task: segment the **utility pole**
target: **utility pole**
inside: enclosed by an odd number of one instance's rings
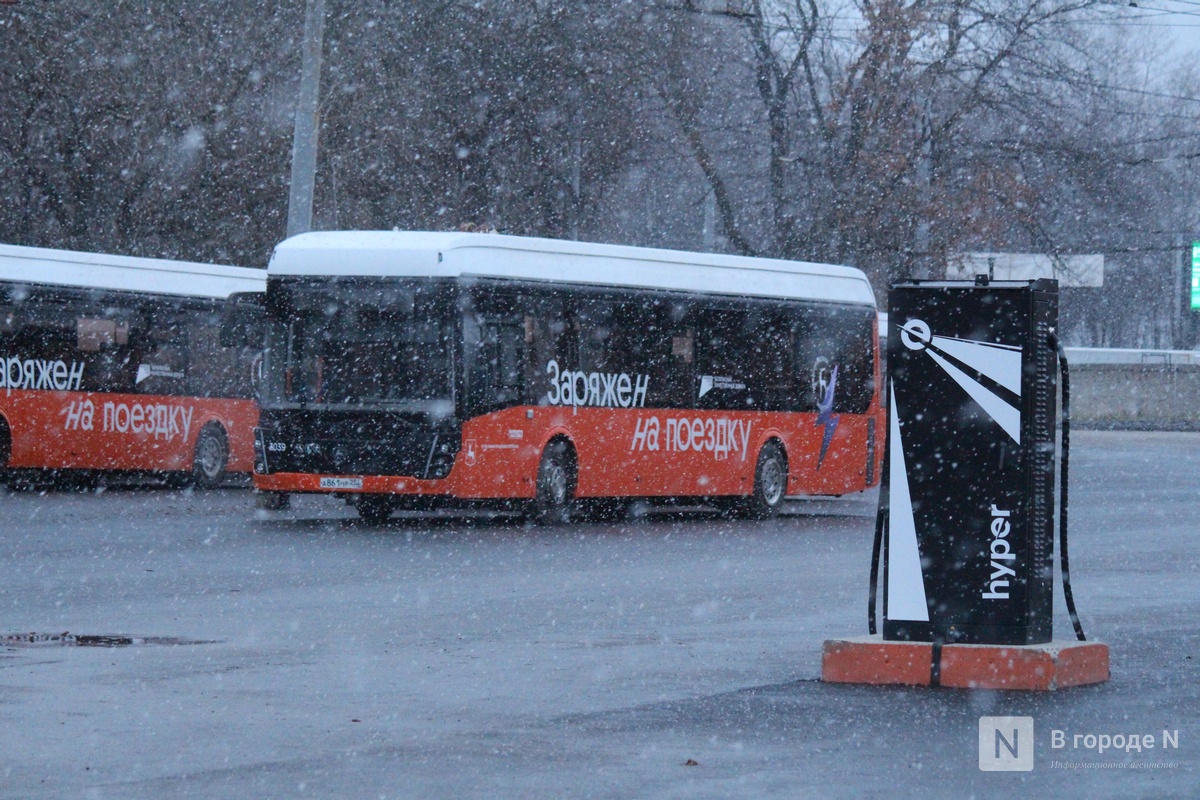
[[[1170,347],[1177,350],[1184,349],[1183,342],[1185,325],[1183,305],[1185,288],[1185,273],[1187,269],[1189,250],[1182,234],[1178,234],[1175,239],[1177,258],[1171,314],[1171,326],[1170,330],[1171,338]]]
[[[716,222],[717,212],[714,192],[710,188],[706,193],[703,208],[702,238],[703,246],[703,251],[711,253],[716,252],[717,241],[716,232]]]
[[[931,100],[927,92],[922,99],[922,112],[919,124],[921,140],[920,153],[916,166],[916,179],[921,205],[913,242],[916,258],[913,265],[916,275],[929,278],[937,277],[930,252],[931,247],[932,163],[933,150],[932,146],[933,132]],[[993,271],[993,266],[989,264],[989,271]]]
[[[319,92],[324,20],[325,15],[324,0],[307,0],[302,57],[300,89],[295,115],[287,229],[288,237],[311,230],[319,121]]]
[[[582,183],[581,168],[582,155],[581,126],[578,110],[575,110],[572,121],[572,163],[571,182],[572,190],[571,205],[570,236],[572,240],[579,240],[579,221],[581,205],[581,187]]]

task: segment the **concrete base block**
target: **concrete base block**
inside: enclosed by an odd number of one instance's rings
[[[888,641],[873,636],[830,640],[825,642],[822,663],[822,678],[825,682],[882,685],[938,686],[961,688],[1043,691],[1104,682],[1110,678],[1108,646],[1101,642],[1056,641],[1037,645],[1004,645],[945,644],[940,647],[940,659],[934,661],[935,648],[932,643]]]

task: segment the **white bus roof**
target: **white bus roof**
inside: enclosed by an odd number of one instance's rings
[[[265,292],[266,270],[248,268],[8,245],[0,245],[0,282],[12,282],[110,290],[118,290],[191,297],[224,298],[239,292]]]
[[[346,231],[304,233],[277,244],[268,268],[271,276],[491,277],[595,285],[661,289],[744,296],[809,299],[875,306],[874,293],[863,272],[853,268],[812,263],[478,233]]]

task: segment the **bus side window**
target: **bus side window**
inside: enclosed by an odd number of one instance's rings
[[[255,361],[260,348],[242,341],[253,342],[253,339],[236,339],[228,346],[221,340],[220,313],[213,311],[195,313],[189,316],[186,332],[190,357],[187,372],[187,393],[194,396],[211,397],[246,398],[252,396]]]
[[[505,407],[520,404],[524,395],[526,350],[526,329],[523,317],[484,318],[480,321],[474,372],[471,383],[471,392],[475,413],[483,413]]]
[[[597,372],[602,373],[613,372],[618,360],[618,355],[614,351],[614,340],[618,338],[618,324],[615,318],[615,303],[594,298],[584,297],[576,305],[576,320],[578,327],[578,337],[579,359],[577,369],[585,373]]]
[[[115,308],[106,308],[98,313],[77,317],[75,326],[76,349],[85,365],[82,384],[84,391],[134,392],[138,355],[138,347],[144,326],[140,319]]]
[[[841,346],[839,352],[839,358],[844,367],[846,378],[846,392],[837,405],[835,410],[843,410],[849,413],[864,413],[867,409],[874,393],[874,361],[873,338],[875,319],[874,314],[856,309],[844,309],[839,320]]]
[[[685,408],[693,406],[693,394],[696,386],[694,378],[695,350],[695,331],[692,327],[680,328],[676,327],[670,330],[670,357],[668,369],[668,378],[670,389],[670,406]]]
[[[873,313],[833,306],[806,306],[802,319],[795,327],[795,364],[799,394],[803,401],[801,410],[815,411],[832,387],[833,412],[863,413],[869,405],[874,385],[872,338]]]
[[[746,310],[726,309],[708,309],[699,315],[696,348],[697,372],[699,376],[697,391],[697,407],[704,409],[741,409],[758,407],[761,400],[751,376],[752,367],[750,349],[752,343],[748,340]]]
[[[642,377],[648,380],[644,405],[648,407],[669,408],[685,408],[691,405],[694,341],[693,329],[687,325],[687,307],[675,301],[664,301],[645,298],[626,305],[620,317],[621,329],[626,333],[625,350],[627,354],[626,369],[635,385]]]
[[[798,402],[796,410],[809,412],[816,411],[830,377],[833,365],[827,339],[829,309],[806,304],[800,309],[800,317],[794,328],[794,347]]]
[[[69,327],[71,320],[65,313],[59,313],[59,308],[42,306],[35,309],[27,308],[15,308],[5,313],[3,320],[4,326],[0,336],[0,356],[5,356],[29,359],[64,360],[68,365],[79,359],[74,338]]]
[[[185,393],[188,368],[188,333],[183,311],[168,307],[153,309],[147,316],[148,324],[142,335],[135,339],[134,356],[136,370],[134,379],[136,392],[142,394],[180,395]]]
[[[795,389],[793,377],[791,350],[791,326],[783,315],[772,310],[755,309],[746,316],[745,322],[744,339],[749,345],[749,370],[747,376],[751,401],[756,407],[774,411],[792,410],[795,403]]]
[[[527,369],[526,392],[522,402],[533,405],[546,405],[551,392],[549,363],[554,360],[559,366],[559,371],[573,369],[574,337],[565,318],[562,299],[551,293],[531,293],[524,308],[525,314],[527,357]]]
[[[118,322],[112,319],[96,318],[78,318],[76,324],[76,345],[78,350],[85,352],[99,352],[107,348],[122,346],[127,346],[129,341],[129,326],[127,322]]]

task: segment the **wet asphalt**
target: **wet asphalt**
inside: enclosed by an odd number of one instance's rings
[[[256,512],[248,491],[11,491],[0,494],[4,562],[0,602],[0,797],[1008,797],[1013,796],[1194,797],[1200,794],[1200,589],[1200,434],[1077,432],[1072,455],[1071,557],[1075,597],[1087,632],[1112,646],[1112,681],[1046,694],[828,685],[819,681],[822,641],[866,632],[866,597],[875,496],[792,503],[787,516],[767,522],[730,521],[710,514],[650,514],[631,521],[538,528],[498,515],[412,515],[373,529],[327,498],[304,498],[289,512]],[[981,772],[978,761],[979,716],[1033,716],[1036,766],[1030,772]],[[1075,736],[1153,736],[1155,749],[1112,751],[1072,746]],[[1055,625],[1061,639],[1071,635],[1058,593]],[[1064,731],[1067,747],[1053,748],[1054,730]]]

